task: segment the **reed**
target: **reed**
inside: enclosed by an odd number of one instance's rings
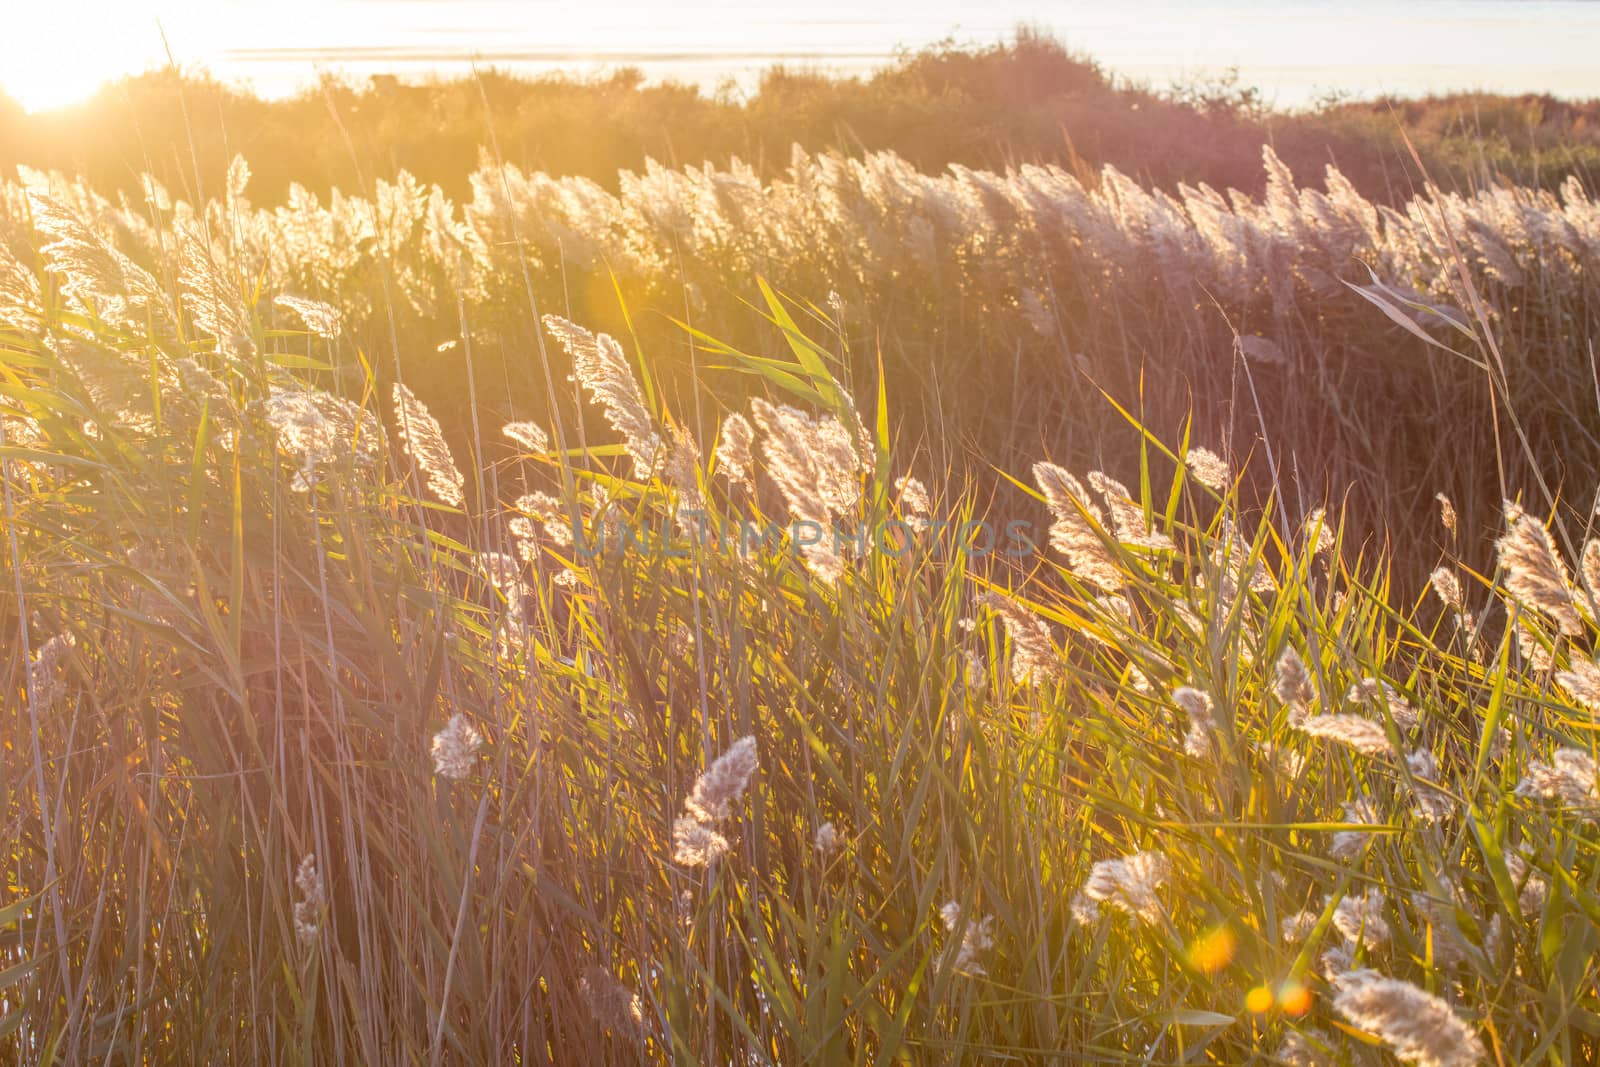
[[[451,430],[358,340],[377,285],[457,339],[451,365],[481,376],[485,317],[512,297],[503,235],[514,222],[531,272],[556,263],[539,244],[553,185],[513,174],[458,216],[405,180],[371,199],[252,212],[241,174],[229,207],[190,208],[153,222],[42,177],[14,207],[0,293],[2,819],[10,829],[0,951],[0,1044],[16,1062],[955,1062],[1002,1054],[1031,1062],[1378,1062],[1580,1062],[1595,1056],[1600,1014],[1591,964],[1600,936],[1592,645],[1600,633],[1580,531],[1530,483],[1506,517],[1498,569],[1444,568],[1442,615],[1343,528],[1339,495],[1288,494],[1281,442],[1224,463],[1230,442],[1117,414],[1134,446],[1081,481],[1048,449],[998,498],[894,432],[918,386],[887,373],[873,394],[851,383],[853,297],[839,319],[764,287],[753,309],[768,347],[676,326],[737,390],[673,394],[644,342],[544,317],[550,433],[479,406],[471,434]],[[1458,242],[1490,242],[1577,309],[1591,284],[1575,253],[1596,223],[1586,197],[1500,192],[1380,213],[1277,183],[1265,201],[1150,196],[1112,175],[1092,191],[1051,170],[925,178],[889,159],[800,158],[791,185],[725,181],[715,171],[654,172],[650,204],[583,193],[613,220],[582,224],[618,270],[665,270],[670,232],[732,272],[826,254],[846,287],[929,270],[1009,332],[1018,278],[1050,264],[1085,286],[1240,284],[1314,317],[1302,290],[1337,236],[1367,249],[1385,279],[1365,294],[1430,338],[1450,337],[1507,398],[1500,348],[1526,317],[1490,285],[1486,316],[1453,313],[1440,211]],[[449,273],[427,257],[422,236],[446,216],[479,234]],[[557,381],[568,368],[606,421],[582,423]],[[1028,537],[1022,552],[979,551],[981,523]],[[1280,345],[1309,376],[1319,356],[1286,333]],[[1515,405],[1503,413],[1508,442],[1531,429]],[[142,225],[144,265],[117,246]],[[338,231],[375,238],[350,260]],[[1275,490],[1245,507],[1251,477]],[[281,289],[331,304],[277,303]],[[717,204],[752,197],[737,221]]]

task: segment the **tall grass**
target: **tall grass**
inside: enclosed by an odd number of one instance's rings
[[[151,182],[145,201],[108,202],[80,183],[29,172],[5,190],[1,224],[29,264],[42,240],[29,222],[28,189],[74,208],[93,232],[162,279],[181,271],[179,233],[200,226],[250,289],[327,300],[342,311],[345,339],[329,359],[347,384],[363,378],[351,347],[367,353],[388,381],[401,373],[459,450],[477,447],[473,418],[551,420],[583,423],[574,395],[548,388],[532,306],[639,341],[665,404],[681,417],[744,396],[748,378],[701,360],[681,322],[761,356],[776,353],[747,310],[755,274],[813,301],[850,343],[846,385],[872,381],[880,361],[899,392],[898,440],[935,449],[932,462],[1001,492],[991,468],[1023,469],[1044,451],[1077,467],[1103,466],[1127,482],[1137,438],[1103,393],[1164,438],[1175,439],[1192,412],[1205,439],[1246,453],[1260,437],[1274,442],[1276,464],[1251,464],[1243,496],[1257,504],[1284,478],[1297,500],[1338,497],[1354,537],[1392,537],[1408,573],[1423,576],[1447,547],[1483,568],[1505,491],[1499,479],[1582,494],[1600,451],[1588,341],[1600,331],[1600,299],[1591,265],[1600,253],[1600,210],[1575,178],[1557,194],[1501,185],[1468,196],[1431,190],[1395,209],[1362,196],[1337,169],[1309,188],[1267,150],[1264,197],[1183,185],[1176,195],[1147,189],[1115,170],[1081,176],[1048,166],[924,175],[896,156],[796,155],[783,178],[765,182],[744,165],[623,173],[616,194],[592,182],[483,163],[463,204],[405,174],[324,201],[298,188],[284,207],[252,207],[248,165],[237,159],[214,200],[188,205]],[[1471,309],[1477,292],[1498,350],[1485,372],[1451,308]],[[1461,543],[1451,547],[1420,504],[1439,491],[1455,500]],[[294,309],[262,306],[268,327],[300,327]],[[1518,412],[1526,441],[1511,449],[1507,411]],[[503,444],[491,435],[479,459],[499,458]],[[463,362],[474,370],[473,390],[462,389]]]
[[[538,333],[552,384],[570,370],[615,431],[580,427],[560,403],[498,452],[488,411],[452,441],[402,380],[383,384],[328,308],[304,300],[280,310],[259,262],[236,256],[243,211],[216,216],[210,241],[163,226],[157,273],[118,255],[74,209],[37,197],[27,202],[37,240],[7,261],[0,356],[4,506],[4,819],[12,829],[0,961],[1,1041],[22,1062],[853,1062],[1382,1062],[1382,1044],[1418,1063],[1579,1062],[1595,1056],[1600,1010],[1591,963],[1600,940],[1594,822],[1598,547],[1563,561],[1538,498],[1507,505],[1499,572],[1444,567],[1442,608],[1391,584],[1385,560],[1342,536],[1337,498],[1238,505],[1243,469],[1182,428],[1169,440],[1126,413],[1128,484],[1046,452],[1012,472],[1016,506],[998,504],[895,435],[900,380],[847,389],[850,330],[765,288],[750,314],[778,347],[757,352],[701,334],[697,357],[755,382],[751,404],[672,406],[648,352],[551,317]],[[978,552],[978,519],[1033,542],[1016,556]],[[449,317],[468,324],[487,300],[467,274]],[[1478,321],[1466,355],[1489,364],[1488,321]],[[386,257],[386,284],[412,293],[402,257]],[[463,367],[482,339],[462,328]]]

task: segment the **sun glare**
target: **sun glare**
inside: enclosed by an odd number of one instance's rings
[[[167,18],[170,7],[174,18],[189,14],[179,5],[164,5],[161,11],[137,2],[119,5],[71,2],[18,5],[4,15],[8,45],[5,62],[0,65],[0,90],[31,112],[71,105],[92,95],[100,86],[118,77],[165,63],[160,20]]]

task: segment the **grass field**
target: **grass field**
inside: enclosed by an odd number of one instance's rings
[[[464,203],[401,173],[354,192],[254,207],[242,158],[212,199],[106,198],[74,178],[26,171],[0,195],[0,813],[10,842],[0,914],[0,1049],[21,1063],[1264,1063],[1568,1064],[1600,1055],[1599,735],[1600,540],[1593,540],[1600,209],[1577,176],[1553,192],[1510,185],[1377,204],[1333,169],[1312,189],[1269,152],[1261,197],[1036,166],[926,174],[893,155],[798,154],[781,177],[716,166],[623,174],[616,190],[483,159]]]

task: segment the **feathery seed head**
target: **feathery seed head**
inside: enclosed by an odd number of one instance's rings
[[[1432,752],[1426,749],[1416,749],[1406,756],[1407,767],[1413,779],[1414,815],[1423,822],[1436,822],[1449,816],[1456,807],[1450,795],[1435,784],[1441,781],[1440,765]]]
[[[1332,837],[1328,855],[1333,860],[1343,863],[1351,862],[1359,856],[1370,836],[1368,832],[1352,830],[1336,831]],[[1354,802],[1343,805],[1343,822],[1364,825],[1377,825],[1380,821],[1377,810],[1370,797],[1361,794]]]
[[[392,389],[396,420],[402,444],[428,491],[441,503],[458,508],[465,507],[464,487],[465,480],[455,462],[439,424],[426,407],[404,384],[396,382]]]
[[[686,810],[704,822],[714,823],[731,815],[733,806],[743,794],[758,766],[757,742],[752,734],[740,739],[714,761],[697,780],[690,795],[685,802]]]
[[[1363,717],[1349,714],[1330,714],[1309,717],[1296,724],[1296,728],[1312,736],[1339,742],[1365,755],[1382,755],[1390,750],[1388,737],[1381,725]]]
[[[1591,610],[1600,615],[1600,538],[1590,538],[1584,544],[1580,559],[1580,571],[1584,587],[1590,601]]]
[[[1334,1010],[1355,1027],[1381,1038],[1401,1061],[1419,1067],[1472,1067],[1484,1058],[1484,1049],[1474,1031],[1455,1014],[1446,1002],[1411,984],[1363,970],[1346,976],[1333,1003]]]
[[[1320,913],[1314,910],[1305,909],[1283,919],[1280,924],[1281,939],[1287,944],[1297,944],[1303,941],[1313,933],[1320,919]]]
[[[514,509],[531,520],[539,521],[545,535],[558,547],[571,547],[575,540],[574,521],[571,512],[563,501],[543,491],[520,496],[514,504]]]
[[[1440,566],[1430,574],[1430,584],[1435,594],[1444,605],[1459,611],[1463,608],[1463,592],[1457,575],[1450,569]]]
[[[1204,693],[1191,687],[1183,686],[1173,691],[1174,702],[1188,716],[1189,726],[1185,741],[1185,750],[1191,757],[1204,758],[1212,754],[1214,747],[1213,732],[1216,726],[1211,699]]]
[[[515,558],[503,553],[485,551],[477,556],[478,566],[490,583],[505,599],[512,610],[520,609],[524,598],[531,595],[532,591],[524,580],[521,563]]]
[[[623,437],[634,468],[634,477],[642,481],[654,476],[663,458],[663,442],[625,353],[615,339],[606,334],[594,334],[558,316],[546,315],[542,320],[545,327],[562,345],[573,360],[574,377],[603,408],[608,422]]]
[[[713,826],[692,815],[684,815],[677,818],[673,824],[674,862],[687,867],[705,867],[712,864],[728,851],[729,843]]]
[[[520,446],[529,453],[541,455],[547,453],[550,448],[549,436],[544,429],[532,421],[516,421],[503,425],[502,434],[507,438]]]
[[[1456,626],[1463,631],[1472,631],[1475,626],[1475,620],[1471,612],[1466,608],[1462,586],[1455,572],[1445,567],[1439,567],[1430,574],[1430,585],[1436,596],[1451,610]]]
[[[694,538],[698,532],[697,520],[703,513],[704,498],[700,486],[701,456],[698,442],[686,428],[672,422],[668,429],[669,446],[664,467],[664,476],[667,482],[676,492],[675,519],[677,525],[687,538]]]
[[[1122,483],[1099,471],[1092,471],[1088,476],[1089,484],[1104,500],[1113,532],[1120,543],[1157,551],[1175,549],[1172,540],[1164,533],[1152,529],[1146,519],[1143,507],[1133,499],[1130,490]]]
[[[1496,543],[1500,568],[1503,572],[1506,590],[1520,603],[1547,616],[1556,623],[1562,633],[1575,636],[1583,629],[1576,609],[1566,566],[1557,553],[1553,539],[1545,526],[1516,506],[1507,504],[1507,532]]]
[[[1530,672],[1545,673],[1554,670],[1556,662],[1550,642],[1537,626],[1532,623],[1534,616],[1519,605],[1514,605],[1511,609],[1514,613],[1512,629],[1517,652]]]
[[[1573,748],[1561,748],[1554,753],[1549,763],[1530,761],[1515,791],[1518,796],[1554,802],[1558,807],[1571,809],[1590,818],[1600,814],[1600,795],[1597,791],[1597,770],[1595,762],[1586,752]]]
[[[1218,493],[1225,493],[1232,479],[1232,473],[1227,463],[1212,450],[1201,447],[1190,447],[1184,455],[1184,464],[1191,475],[1204,486]]]
[[[40,712],[52,706],[65,695],[66,687],[59,675],[61,665],[68,652],[76,645],[76,637],[70,633],[63,633],[50,638],[39,649],[29,667],[29,687],[36,712]]]
[[[482,743],[482,737],[468,721],[464,714],[458,712],[452,716],[446,727],[433,737],[431,749],[437,775],[453,780],[461,780],[471,772]]]
[[[1157,922],[1163,913],[1163,906],[1156,891],[1169,880],[1172,869],[1171,861],[1162,852],[1142,851],[1124,857],[1103,860],[1094,864],[1084,886],[1071,902],[1072,913],[1079,922],[1090,923],[1099,916],[1101,906],[1105,905],[1127,913],[1147,923]]]
[[[339,333],[341,321],[339,312],[332,306],[323,302],[285,294],[276,297],[274,303],[296,314],[309,331],[325,339],[334,339]]]
[[[1010,673],[1015,685],[1044,685],[1062,676],[1063,665],[1053,643],[1049,627],[1045,620],[1009,598],[994,591],[984,591],[976,598],[978,603],[989,608],[1001,619],[1011,643]]]
[[[642,999],[605,969],[597,966],[591,966],[585,969],[579,981],[579,990],[595,1021],[618,1036],[640,1043],[646,1035],[646,1023]]]
[[[912,518],[926,521],[932,515],[932,506],[930,497],[926,488],[921,481],[909,475],[903,475],[895,481],[895,488],[902,513]]]
[[[968,923],[962,933],[961,941],[952,943],[946,950],[944,967],[955,974],[982,975],[986,973],[984,966],[978,957],[992,948],[992,916],[987,916],[980,920]],[[945,903],[940,909],[941,919],[947,931],[953,933],[961,927],[963,914],[960,904],[953,900]]]
[[[320,481],[324,469],[351,456],[358,467],[371,467],[378,462],[380,429],[377,418],[370,412],[345,399],[317,389],[274,387],[268,396],[257,401],[249,407],[271,428],[280,449],[300,465],[291,486],[295,492],[307,492]]]
[[[1440,506],[1440,515],[1442,524],[1453,538],[1457,536],[1457,527],[1458,523],[1457,514],[1452,502],[1449,497],[1442,493],[1437,493],[1436,499]]]
[[[1292,646],[1286,646],[1275,667],[1273,691],[1275,696],[1288,707],[1291,724],[1306,718],[1316,699],[1316,695],[1310,674],[1300,656]]]
[[[859,463],[848,431],[833,415],[815,418],[798,409],[757,398],[750,403],[756,423],[764,433],[762,449],[768,475],[778,487],[794,520],[811,523],[824,534],[812,543],[800,546],[809,569],[822,580],[833,584],[843,575],[844,563],[830,530],[834,518],[853,517],[859,504],[861,487]]]
[[[1314,558],[1323,556],[1331,552],[1335,546],[1335,538],[1324,508],[1317,508],[1307,515],[1303,528],[1304,536]]]
[[[1068,471],[1051,463],[1039,462],[1034,465],[1033,474],[1044,495],[1054,520],[1049,531],[1051,546],[1066,556],[1071,572],[1081,580],[1105,592],[1116,593],[1124,587],[1125,578],[1117,561],[1111,554],[1098,528],[1104,521],[1101,512],[1091,501],[1082,484]]]
[[[1323,1067],[1334,1062],[1329,1037],[1321,1031],[1313,1029],[1307,1032],[1292,1030],[1286,1031],[1273,1055],[1275,1061],[1287,1067]]]
[[[1367,705],[1380,712],[1386,710],[1397,726],[1404,730],[1414,730],[1421,722],[1420,714],[1399,691],[1387,682],[1369,678],[1356,680],[1348,689],[1345,698],[1348,703]]]
[[[1380,949],[1386,945],[1390,936],[1390,928],[1382,914],[1388,903],[1377,889],[1368,889],[1363,897],[1345,896],[1335,907],[1332,918],[1333,925],[1353,948],[1363,943],[1370,949]]]
[[[301,859],[295,878],[295,884],[302,898],[293,904],[292,921],[297,938],[303,943],[310,943],[316,939],[320,930],[320,921],[325,902],[325,893],[322,878],[317,866],[315,854],[308,853]]]
[[[1600,664],[1587,656],[1575,653],[1572,658],[1569,670],[1556,672],[1555,679],[1570,696],[1593,716],[1600,716]]]
[[[721,426],[715,452],[715,457],[718,473],[731,484],[753,484],[754,466],[752,451],[754,440],[754,430],[749,421],[741,413],[730,413]]]
[[[1519,895],[1518,902],[1523,916],[1536,915],[1544,909],[1548,894],[1548,882],[1532,865],[1523,854],[1517,851],[1507,851],[1504,857],[1511,880]]]
[[[1307,763],[1304,754],[1286,745],[1267,742],[1254,746],[1257,753],[1271,764],[1278,775],[1291,780],[1297,780],[1304,771]]]
[[[1368,718],[1363,718],[1358,715],[1315,715],[1293,726],[1304,733],[1351,747],[1364,755],[1380,755],[1389,751],[1389,734],[1384,733],[1384,728]]]
[[[185,228],[178,231],[180,262],[178,275],[183,305],[201,331],[216,338],[219,349],[236,358],[243,358],[255,353],[256,347],[251,332],[250,317],[241,298],[239,284],[220,267],[206,242],[197,231]]]

